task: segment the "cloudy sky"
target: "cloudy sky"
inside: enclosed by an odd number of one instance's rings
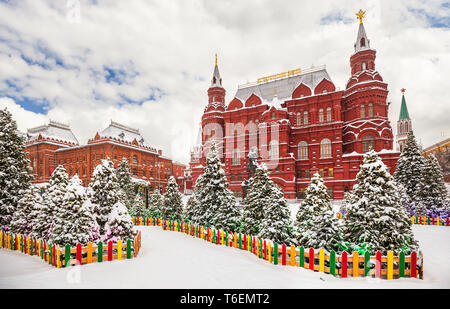
[[[26,0],[22,1],[0,0],[0,108],[7,107],[13,114],[21,130],[47,123],[50,119],[69,123],[81,143],[85,143],[112,120],[140,129],[147,142],[161,149],[173,159],[187,163],[191,146],[195,140],[202,112],[207,102],[207,91],[213,71],[215,52],[219,55],[219,67],[227,93],[226,102],[231,101],[239,84],[254,81],[259,77],[298,68],[307,68],[325,64],[335,85],[343,89],[350,75],[349,60],[359,25],[354,13],[361,8],[368,11],[364,24],[373,49],[377,50],[376,67],[389,86],[390,118],[394,131],[400,110],[401,88],[406,88],[406,98],[416,135],[425,147],[450,136],[450,44],[450,1],[379,1],[219,0],[131,0]]]

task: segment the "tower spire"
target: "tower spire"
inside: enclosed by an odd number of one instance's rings
[[[221,87],[222,89],[222,80],[219,72],[217,58],[217,54],[215,54],[215,65],[213,74],[213,78],[212,79],[210,88],[217,87]]]
[[[365,31],[364,25],[362,21],[365,17],[366,11],[364,11],[360,9],[356,14],[357,17],[360,21],[357,37],[356,41],[354,45],[355,51],[356,52],[367,49],[370,49],[370,41],[367,37],[367,35]]]
[[[406,103],[405,97],[404,93],[405,94],[406,89],[404,88],[401,89],[402,94],[401,109],[400,113],[399,120],[410,119]]]

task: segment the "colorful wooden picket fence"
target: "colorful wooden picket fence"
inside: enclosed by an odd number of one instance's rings
[[[427,225],[446,226],[450,226],[450,218],[430,217],[421,217],[411,216],[410,219],[413,225],[414,224]],[[336,213],[336,217],[339,219],[343,219],[343,214],[341,213]]]
[[[57,245],[48,243],[45,240],[34,238],[24,235],[8,233],[1,231],[0,236],[0,248],[19,251],[25,254],[37,256],[49,264],[59,268],[71,265],[76,265],[89,264],[95,262],[129,259],[137,256],[141,247],[141,232],[138,232],[134,239],[129,239],[126,241],[118,240],[115,244],[111,241],[104,244],[101,241],[96,244],[88,243],[85,248],[80,244],[74,247],[67,244],[64,248]]]
[[[182,232],[215,244],[228,246],[251,252],[259,258],[265,260],[274,265],[285,265],[304,268],[333,275],[340,278],[357,277],[371,277],[385,279],[396,279],[406,277],[423,279],[423,257],[422,252],[413,252],[407,257],[403,252],[394,257],[393,252],[389,251],[387,256],[382,256],[381,252],[377,252],[375,256],[371,256],[367,251],[363,256],[355,252],[351,255],[344,251],[341,255],[337,255],[335,251],[327,252],[323,249],[317,250],[309,248],[282,245],[245,234],[231,233],[179,221],[170,221],[157,218],[140,218],[133,218],[134,225],[153,226],[159,226],[166,230]]]

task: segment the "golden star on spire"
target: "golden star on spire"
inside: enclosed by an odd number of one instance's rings
[[[360,8],[359,12],[358,12],[355,14],[360,21],[360,24],[362,24],[362,19],[365,18],[366,11],[364,11],[361,9]]]

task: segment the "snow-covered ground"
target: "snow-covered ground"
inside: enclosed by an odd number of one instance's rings
[[[420,243],[424,256],[424,280],[414,279],[385,280],[369,278],[355,278],[339,279],[326,274],[314,272],[296,267],[273,265],[257,258],[250,252],[212,244],[179,232],[164,231],[159,227],[138,227],[142,232],[142,246],[139,256],[135,259],[98,263],[60,269],[47,265],[38,258],[0,248],[0,288],[164,288],[168,289],[187,288],[349,288],[450,288],[450,227],[426,226],[414,225],[413,230]]]

